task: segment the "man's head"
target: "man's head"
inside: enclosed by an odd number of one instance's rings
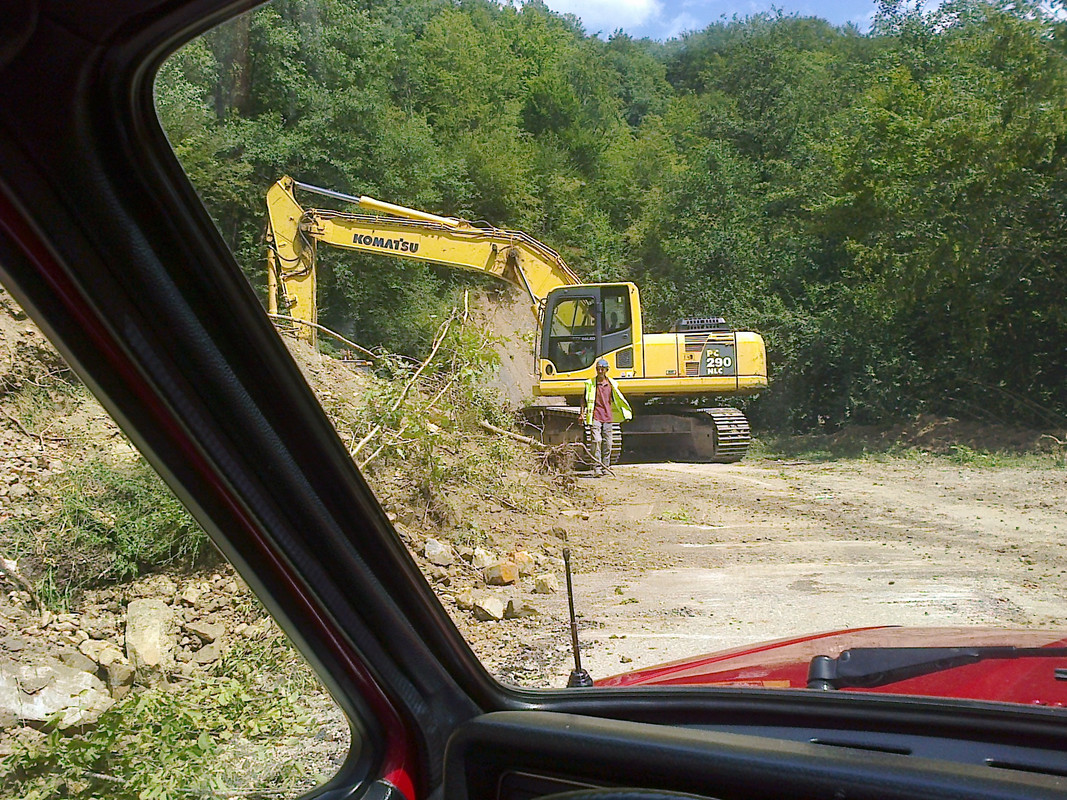
[[[606,376],[609,369],[609,365],[606,359],[600,358],[596,363],[596,370],[598,376]]]

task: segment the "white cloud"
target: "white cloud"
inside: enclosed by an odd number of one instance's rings
[[[620,28],[628,30],[641,26],[662,14],[662,3],[658,0],[546,0],[546,4],[556,12],[573,14],[580,18],[588,32],[609,34]]]
[[[659,34],[661,38],[666,39],[678,37],[685,32],[701,30],[708,25],[708,21],[702,21],[693,15],[686,12],[682,12],[666,22]]]
[[[1048,16],[1059,21],[1067,21],[1067,4],[1061,0],[1045,0],[1041,5],[1042,11]]]

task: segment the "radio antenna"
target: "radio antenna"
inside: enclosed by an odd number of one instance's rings
[[[565,546],[563,550],[563,555],[569,608],[571,637],[574,660],[574,668],[571,672],[567,684],[568,688],[593,686],[593,680],[587,671],[581,667],[578,634],[573,592],[569,547]]]

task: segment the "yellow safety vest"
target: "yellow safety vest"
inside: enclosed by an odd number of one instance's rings
[[[607,379],[612,388],[611,409],[613,422],[618,423],[632,419],[632,412],[629,404],[620,390],[615,380],[608,375]],[[585,402],[584,423],[590,426],[593,422],[593,418],[596,389],[596,378],[591,378],[586,381],[585,388]]]

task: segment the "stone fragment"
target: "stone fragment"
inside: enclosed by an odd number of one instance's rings
[[[189,606],[195,606],[205,591],[199,584],[188,584],[181,592],[178,599],[183,603]]]
[[[271,632],[273,625],[273,620],[269,617],[263,617],[250,624],[241,631],[241,635],[248,639],[257,639],[264,638]]]
[[[463,518],[463,513],[456,501],[447,496],[439,496],[433,508],[433,513],[443,529],[453,529],[459,526]]]
[[[474,603],[474,598],[472,590],[468,588],[457,592],[454,596],[457,606],[461,610],[472,610]]]
[[[102,615],[94,615],[83,618],[82,623],[82,628],[87,632],[88,636],[94,639],[106,639],[115,635],[117,631],[114,617],[109,613]]]
[[[177,586],[174,580],[165,574],[155,574],[137,581],[131,588],[131,597],[140,598],[161,598],[172,599],[177,591]]]
[[[215,641],[211,643],[206,644],[192,655],[192,660],[198,664],[204,665],[212,663],[218,660],[223,654],[221,641]]]
[[[125,636],[126,654],[135,671],[137,683],[154,686],[165,682],[167,674],[174,664],[174,654],[175,644],[173,611],[160,599],[140,599],[131,601],[127,609],[127,620]]]
[[[427,538],[424,549],[424,555],[430,562],[439,566],[449,566],[455,561],[455,555],[450,545],[441,542],[433,538]]]
[[[28,487],[21,483],[16,483],[9,488],[8,493],[9,497],[19,498],[30,494],[32,490]]]
[[[532,574],[534,569],[535,563],[534,557],[528,552],[524,550],[519,550],[513,554],[512,559],[516,565],[520,576],[528,576]]]
[[[13,653],[19,652],[27,648],[29,644],[27,640],[19,636],[11,635],[0,639],[0,649]]]
[[[59,660],[66,666],[79,671],[95,673],[98,667],[97,663],[80,652],[73,650],[65,650],[59,653]]]
[[[535,577],[535,584],[533,589],[534,593],[543,594],[557,593],[560,589],[559,581],[555,574],[549,573],[545,573]]]
[[[81,643],[78,648],[80,652],[100,666],[106,667],[115,662],[126,662],[126,658],[119,647],[112,642],[100,640],[89,640]]]
[[[514,561],[501,561],[486,567],[483,571],[485,582],[489,585],[496,585],[500,586],[513,584],[518,580],[519,574],[518,568]]]
[[[450,576],[448,571],[444,567],[440,567],[436,565],[431,565],[428,571],[428,575],[434,583],[440,583],[448,586],[450,582]]]
[[[490,552],[483,548],[479,547],[474,549],[471,561],[472,567],[479,570],[483,570],[498,561]]]
[[[520,598],[510,598],[507,603],[504,615],[505,619],[518,619],[537,615],[539,612],[536,608],[528,604]]]
[[[473,613],[476,619],[483,621],[498,621],[504,619],[505,605],[502,599],[492,595],[480,595],[473,598]]]
[[[185,629],[207,644],[212,643],[224,637],[226,630],[225,625],[221,623],[212,623],[204,621],[186,623]]]
[[[114,696],[116,689],[120,687],[128,687],[132,685],[135,677],[135,673],[134,669],[124,657],[109,664],[106,669],[108,686]]]
[[[568,537],[566,529],[559,526],[554,526],[544,535],[554,537],[566,541]]]
[[[0,625],[4,625],[5,620],[12,624],[9,626],[3,626],[5,630],[7,627],[16,628],[26,627],[30,625],[30,615],[27,610],[19,606],[9,605],[0,602]]]
[[[105,690],[104,684],[94,675],[59,664],[9,664],[0,664],[0,724],[13,721],[29,724],[42,724],[59,714],[58,726],[62,729],[93,724],[115,702]]]

